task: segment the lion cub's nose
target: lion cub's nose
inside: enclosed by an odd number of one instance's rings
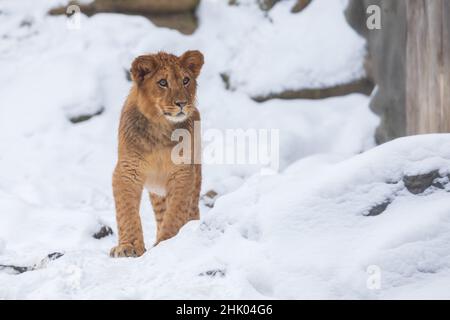
[[[175,101],[175,105],[177,105],[181,110],[187,105],[187,101]]]

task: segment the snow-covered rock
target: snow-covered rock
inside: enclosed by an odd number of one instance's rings
[[[307,157],[293,164],[280,174],[269,176],[254,175],[235,191],[219,197],[211,211],[204,210],[202,220],[187,224],[178,236],[151,249],[142,258],[116,260],[108,258],[107,250],[115,239],[91,240],[89,235],[77,231],[85,222],[79,218],[70,222],[56,219],[61,214],[47,210],[34,210],[33,215],[55,219],[50,223],[59,229],[65,229],[65,236],[57,235],[56,229],[40,223],[39,229],[60,240],[56,247],[64,247],[65,256],[48,264],[47,268],[20,275],[0,274],[0,282],[10,290],[3,292],[2,298],[35,298],[40,297],[79,298],[329,298],[450,298],[445,286],[450,276],[450,205],[449,188],[430,187],[421,195],[410,194],[403,182],[403,177],[437,171],[444,177],[450,172],[450,135],[430,135],[400,139],[350,158],[330,154]],[[56,248],[40,237],[39,246],[19,239],[10,250],[22,242],[22,248],[9,255],[8,262],[30,253],[27,248]],[[392,201],[383,213],[375,217],[366,217],[367,209],[389,197]],[[73,288],[73,273],[66,270],[77,269],[77,286]],[[370,279],[375,276],[377,280],[373,284]],[[24,219],[22,225],[32,223]],[[78,233],[79,242],[74,237]]]
[[[290,10],[296,1],[281,1],[266,13],[262,12],[254,0],[253,5],[239,6],[227,6],[225,2],[204,1],[199,8],[201,21],[197,36],[207,33],[215,33],[228,53],[221,59],[221,72],[228,75],[231,89],[242,91],[254,97],[266,96],[290,90],[330,87],[346,83],[364,77],[363,61],[365,54],[365,42],[347,23],[344,16],[344,11],[347,4],[347,0],[314,0],[301,13],[293,14]]]

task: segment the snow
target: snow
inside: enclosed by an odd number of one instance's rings
[[[175,31],[156,27],[144,18],[112,14],[99,14],[89,18],[82,16],[80,30],[68,30],[65,17],[44,16],[54,0],[17,1],[7,0],[0,3],[0,178],[0,265],[37,266],[36,270],[16,275],[0,269],[0,299],[55,299],[256,298],[328,299],[357,298],[450,298],[446,285],[450,275],[449,199],[447,191],[432,187],[421,195],[412,195],[405,188],[402,177],[439,170],[442,176],[450,174],[450,135],[434,135],[405,138],[374,148],[373,135],[378,120],[369,110],[367,97],[358,94],[315,101],[304,100],[255,102],[249,96],[296,87],[332,84],[352,79],[361,73],[364,42],[344,24],[342,12],[345,2],[317,0],[301,14],[288,14],[293,1],[283,1],[265,16],[254,5],[228,6],[225,1],[202,1],[199,10],[200,27],[193,36],[185,36]],[[111,174],[116,160],[117,128],[121,108],[130,86],[125,74],[134,56],[142,53],[163,50],[179,54],[188,49],[201,49],[207,60],[199,80],[198,102],[204,130],[249,129],[278,129],[280,137],[280,170],[274,175],[260,175],[260,165],[204,165],[202,193],[214,190],[219,194],[212,210],[201,202],[201,220],[189,222],[176,237],[153,248],[155,226],[150,203],[144,195],[141,210],[147,253],[137,259],[112,259],[107,255],[117,239],[111,183]],[[381,272],[381,288],[375,291],[367,288],[369,266],[377,266]],[[68,120],[74,116],[95,112],[104,107],[104,113],[75,125]],[[374,217],[365,216],[372,207],[387,200],[393,201],[381,215]],[[111,226],[116,234],[100,240],[91,237],[103,225]],[[226,90],[219,75],[230,71],[233,91]],[[61,258],[50,261],[44,257],[53,252],[65,253]],[[291,36],[293,27],[298,28],[298,42],[284,37]],[[25,18],[32,25],[18,27]],[[279,51],[288,45],[293,52]]]
[[[232,53],[227,62],[223,72],[230,74],[230,84],[232,88],[236,88],[253,96],[265,96],[271,93],[279,93],[286,90],[295,90],[309,88],[321,88],[345,83],[364,77],[363,60],[365,53],[365,41],[350,28],[345,19],[343,12],[347,4],[346,0],[331,1],[327,0],[315,0],[301,12],[297,14],[291,14],[290,10],[293,5],[293,1],[283,1],[274,7],[266,16],[261,12],[255,17],[255,6],[232,8],[225,10],[221,10],[214,20],[215,27],[226,31],[220,32]],[[230,25],[231,15],[239,17],[239,26]],[[239,30],[239,37],[234,32],[232,41],[228,39],[230,29]],[[208,19],[205,23],[205,28],[209,26]]]

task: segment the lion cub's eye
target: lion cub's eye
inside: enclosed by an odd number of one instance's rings
[[[190,79],[187,77],[186,76],[183,80],[183,84],[186,85],[190,82]]]
[[[162,87],[167,87],[168,85],[168,83],[166,79],[162,79],[158,81],[158,84]]]

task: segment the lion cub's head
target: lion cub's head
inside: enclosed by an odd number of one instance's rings
[[[149,118],[164,117],[171,122],[181,122],[189,118],[195,110],[196,88],[197,85],[196,80],[199,74],[204,61],[202,53],[198,51],[188,51],[179,57],[174,55],[162,52],[155,54],[143,55],[136,58],[132,64],[131,71],[132,79],[136,84],[138,92],[138,106],[143,114]]]

